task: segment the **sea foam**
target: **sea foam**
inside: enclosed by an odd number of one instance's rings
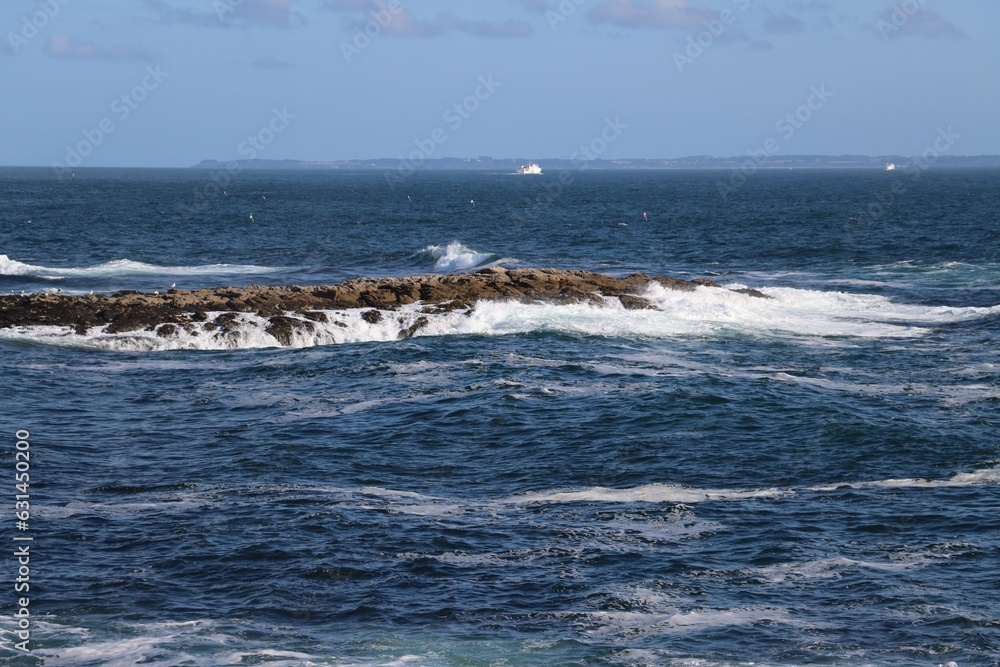
[[[762,291],[771,298],[759,298],[722,288],[700,287],[693,292],[670,290],[654,282],[641,294],[659,310],[626,310],[617,298],[607,297],[599,304],[565,304],[480,301],[470,309],[427,315],[419,303],[382,313],[382,318],[365,317],[370,309],[325,310],[329,323],[311,323],[296,330],[286,342],[288,347],[395,341],[410,328],[417,337],[464,335],[493,336],[541,332],[629,339],[659,339],[679,337],[748,335],[797,339],[822,338],[912,338],[924,336],[938,326],[997,316],[1000,308],[942,307],[899,304],[880,296],[771,287]],[[239,313],[236,326],[226,331],[211,330],[203,323],[191,323],[166,336],[151,330],[109,334],[97,326],[85,335],[74,334],[68,327],[22,327],[0,330],[0,339],[13,339],[86,348],[133,351],[184,349],[193,350],[251,349],[283,346],[283,342],[267,333],[267,320],[254,314]],[[208,313],[209,321],[221,313]]]
[[[125,259],[111,261],[88,267],[49,267],[24,263],[10,258],[6,255],[0,255],[0,275],[31,277],[53,280],[72,278],[92,278],[134,275],[171,275],[176,276],[266,274],[284,269],[251,265],[217,264],[186,266],[161,266]]]
[[[445,246],[435,245],[428,246],[421,251],[421,255],[434,263],[434,271],[449,272],[466,270],[487,265],[501,260],[503,256],[493,253],[481,252],[467,247],[458,241],[453,241]]]

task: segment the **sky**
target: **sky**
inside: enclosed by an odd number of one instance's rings
[[[580,154],[608,159],[817,154],[920,155],[936,146],[956,155],[1000,154],[1000,39],[1000,4],[994,0],[449,0],[4,0],[0,15],[1,166],[188,167],[204,159],[228,161],[242,158],[328,160],[429,157],[570,158]]]

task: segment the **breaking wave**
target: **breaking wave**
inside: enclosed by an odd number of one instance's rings
[[[767,288],[762,291],[771,298],[759,298],[721,288],[701,287],[691,292],[671,290],[653,282],[641,295],[658,309],[627,310],[616,297],[605,298],[602,304],[566,304],[481,301],[470,308],[443,313],[426,313],[420,303],[373,315],[370,309],[324,311],[326,322],[302,321],[288,335],[276,337],[269,332],[269,319],[254,314],[240,313],[222,329],[211,322],[222,313],[208,313],[208,321],[111,335],[96,327],[82,336],[65,327],[20,327],[0,331],[0,339],[14,339],[77,347],[134,351],[181,349],[209,350],[277,347],[308,347],[320,345],[392,341],[411,336],[500,335],[544,332],[583,336],[638,339],[662,339],[675,337],[744,335],[787,338],[876,338],[897,339],[920,338],[937,328],[960,322],[992,321],[1000,312],[1000,308],[915,306],[895,303],[885,297],[784,288]]]
[[[433,245],[426,247],[419,253],[422,263],[433,264],[434,271],[447,272],[459,271],[481,267],[503,260],[503,256],[495,253],[480,252],[467,247],[455,240],[445,246]]]
[[[116,260],[89,267],[49,267],[24,263],[12,259],[5,255],[0,255],[0,276],[15,276],[57,280],[72,278],[97,278],[136,275],[167,275],[178,276],[264,274],[282,270],[269,267],[251,265],[217,264],[190,266],[161,266],[124,259]]]

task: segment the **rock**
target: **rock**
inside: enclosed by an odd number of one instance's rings
[[[329,323],[329,318],[326,313],[317,311],[298,311],[296,314],[309,320],[320,323]],[[295,288],[300,292],[302,288]]]
[[[257,315],[263,318],[268,318],[282,315],[283,311],[279,308],[273,305],[265,305],[257,310]]]
[[[654,280],[666,288],[691,291],[700,286],[720,287],[713,280],[685,280],[636,274],[622,278],[587,272],[552,269],[507,269],[489,266],[473,273],[375,279],[360,278],[329,286],[258,286],[189,290],[172,290],[165,294],[146,294],[126,289],[111,296],[72,296],[45,294],[0,296],[0,327],[54,325],[85,333],[90,327],[105,326],[108,334],[172,325],[203,323],[200,328],[225,334],[234,332],[241,322],[239,313],[257,313],[282,338],[287,339],[291,331],[330,322],[324,312],[366,308],[362,316],[373,325],[381,321],[385,313],[420,301],[426,313],[443,313],[470,309],[481,300],[504,300],[531,303],[602,303],[602,297],[618,297],[625,308],[648,308],[652,306],[645,298],[634,296]],[[400,333],[407,338],[424,325],[418,321]],[[739,290],[753,297],[767,296],[753,290]],[[209,323],[206,313],[224,311]],[[284,315],[297,312],[301,319]]]
[[[746,288],[732,290],[735,292],[757,298],[770,299],[774,298],[755,289]]]
[[[417,331],[427,325],[429,322],[428,318],[422,316],[415,321],[411,326],[400,331],[397,337],[398,340],[403,340],[411,338]]]
[[[303,330],[309,333],[315,332],[315,326],[312,322],[293,318],[285,316],[276,316],[269,319],[265,331],[276,339],[284,346],[291,346],[294,334],[299,330]]]
[[[173,324],[168,323],[160,326],[157,330],[157,336],[165,338],[170,337],[176,336],[178,332],[178,327]]]
[[[632,295],[624,294],[617,297],[626,310],[640,310],[644,309],[653,310],[660,310],[654,304],[647,299]]]
[[[215,318],[214,323],[216,325],[224,331],[227,332],[231,331],[237,327],[239,320],[238,314],[234,312],[224,312]]]

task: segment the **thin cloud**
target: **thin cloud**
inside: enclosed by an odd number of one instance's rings
[[[441,31],[453,31],[465,33],[473,36],[500,39],[528,37],[535,33],[531,25],[523,21],[515,20],[502,21],[474,20],[467,20],[445,15],[441,15],[436,22]]]
[[[391,35],[428,37],[451,32],[462,33],[477,37],[502,39],[527,37],[534,34],[534,29],[528,22],[517,20],[498,21],[486,20],[471,20],[446,14],[439,14],[435,19],[425,20],[418,18],[413,12],[396,4],[392,5],[382,0],[331,0],[324,6],[330,10],[348,15],[347,24],[351,29],[360,28],[374,20],[378,21],[382,33]]]
[[[878,31],[886,37],[918,36],[929,37],[963,38],[967,36],[949,21],[936,12],[930,9],[921,9],[911,14],[906,13],[902,6],[894,6],[886,9],[881,12],[877,23]]]
[[[145,6],[156,14],[155,22],[165,25],[180,24],[219,28],[262,26],[286,28],[305,22],[305,18],[294,10],[294,5],[300,0],[215,0],[211,4],[211,10],[197,10],[176,6],[167,0],[144,0]]]
[[[224,27],[224,18],[220,18],[219,14],[212,12],[206,12],[174,7],[164,0],[144,0],[145,6],[156,14],[156,22],[163,25],[179,24],[192,25],[197,25],[205,27]]]
[[[520,5],[527,10],[533,12],[543,13],[549,10],[550,8],[546,0],[512,0],[516,3]]]
[[[102,48],[91,42],[75,39],[66,35],[56,34],[48,37],[44,48],[52,57],[65,59],[104,60],[150,60],[149,53],[144,50],[125,46],[113,46],[109,48]]]
[[[267,70],[276,69],[288,69],[294,67],[293,65],[284,61],[278,59],[272,56],[264,56],[254,61],[251,65],[254,68]]]
[[[627,28],[682,29],[703,28],[705,22],[716,19],[717,15],[706,8],[693,4],[687,0],[608,0],[593,8],[589,15],[589,21],[600,24],[609,24]]]
[[[789,13],[771,14],[765,20],[763,26],[765,31],[772,34],[783,34],[801,32],[805,30],[807,26],[805,21]]]

